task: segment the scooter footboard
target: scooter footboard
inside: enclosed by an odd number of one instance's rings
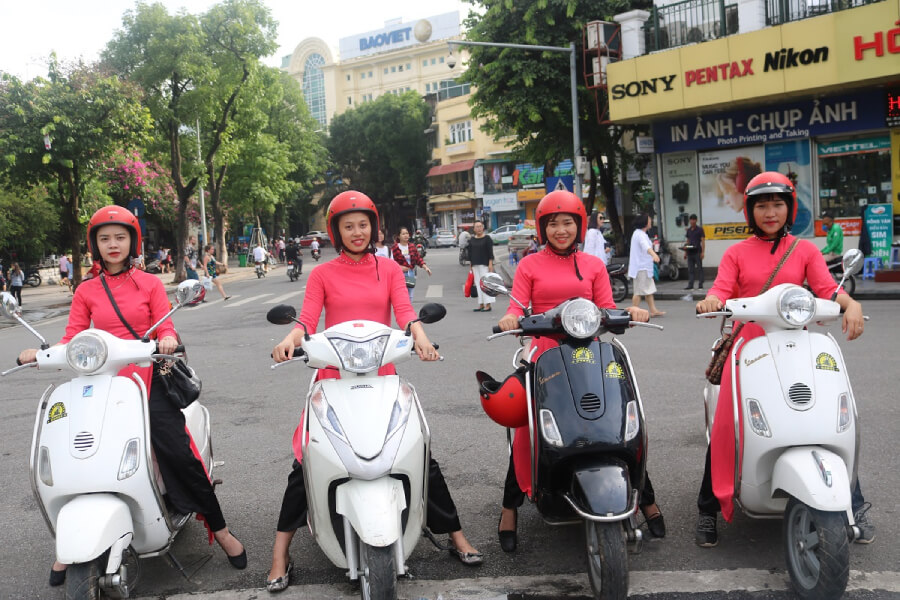
[[[347,518],[361,540],[370,546],[381,547],[389,546],[402,537],[403,532],[401,518],[402,512],[407,506],[402,482],[397,479],[389,477],[384,477],[371,481],[352,479],[338,487],[336,491],[336,512]]]
[[[121,538],[134,532],[131,513],[126,503],[112,494],[99,493],[77,496],[60,509],[56,523],[56,544],[57,560],[66,564],[90,562],[112,546]]]
[[[575,511],[583,518],[595,521],[619,521],[627,518],[634,513],[637,507],[637,490],[632,489],[628,467],[622,462],[617,461],[604,464],[595,464],[575,470],[573,475],[570,493],[564,496]]]
[[[774,466],[772,481],[772,491],[773,497],[781,491],[818,510],[832,512],[846,512],[849,525],[854,523],[851,504],[851,487],[846,465],[842,458],[837,454],[818,446],[801,446],[788,449],[780,455]]]

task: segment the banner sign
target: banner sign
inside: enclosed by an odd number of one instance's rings
[[[871,242],[872,250],[870,256],[875,257],[880,257],[885,262],[890,260],[890,254],[893,235],[893,213],[891,204],[870,204],[866,206],[865,215],[865,225],[868,231]]]
[[[429,17],[413,22],[406,22],[398,21],[386,23],[383,28],[339,39],[339,47],[341,60],[364,56],[411,46],[416,44],[457,37],[460,33],[458,12],[453,12]]]

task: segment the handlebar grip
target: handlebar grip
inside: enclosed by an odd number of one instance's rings
[[[295,358],[301,357],[305,355],[305,352],[302,347],[295,347],[292,356]]]
[[[438,345],[440,344],[434,343],[432,344],[436,351],[437,350],[438,350],[440,346]]]
[[[499,325],[496,325],[492,327],[492,333],[496,334],[501,333],[502,333],[502,330]]]
[[[184,353],[186,351],[184,345],[178,345],[173,352],[173,354],[182,353]]]

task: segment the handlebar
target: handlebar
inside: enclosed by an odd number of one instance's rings
[[[499,325],[495,325],[494,327],[493,325],[492,332],[494,334],[498,334],[502,332],[502,330]]]

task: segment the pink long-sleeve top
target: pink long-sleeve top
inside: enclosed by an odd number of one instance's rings
[[[615,308],[608,274],[604,263],[597,257],[581,252],[576,252],[568,256],[559,256],[545,246],[543,250],[525,257],[520,261],[513,283],[512,295],[525,305],[531,304],[535,313],[542,313],[571,298],[578,297],[590,299],[600,308]],[[511,301],[507,312],[521,316],[525,313],[515,302]],[[578,279],[575,268],[575,262],[583,279]]]

